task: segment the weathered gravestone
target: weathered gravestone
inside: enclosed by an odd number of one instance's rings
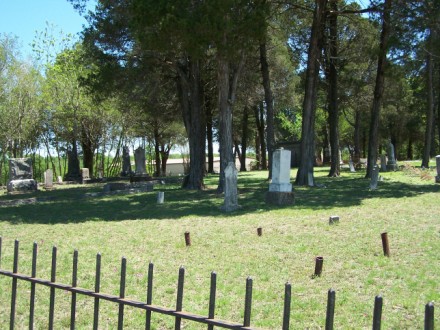
[[[51,169],[47,169],[44,173],[44,188],[47,189],[52,189],[53,187],[53,170]]]
[[[32,160],[29,158],[14,158],[9,160],[9,180],[7,185],[7,189],[8,193],[32,192],[38,190],[37,182],[33,178]]]
[[[388,147],[387,152],[388,156],[387,169],[389,171],[396,171],[398,168],[395,157],[394,147],[390,140]]]
[[[377,165],[375,165],[372,170],[370,185],[370,190],[373,190],[377,189],[377,186],[379,178],[379,166]]]
[[[89,169],[87,168],[81,168],[81,183],[84,184],[90,181]]]
[[[349,166],[350,172],[354,173],[356,172],[354,164],[352,159],[350,158],[349,162]]]
[[[387,166],[387,162],[386,155],[382,154],[380,156],[381,162],[380,160],[381,164],[380,171],[382,172],[386,172],[388,171]]]
[[[67,152],[68,164],[68,169],[66,174],[65,175],[64,180],[67,181],[71,181],[80,182],[81,180],[81,175],[79,161],[78,154],[76,148],[76,147],[72,149],[74,150],[68,150]]]
[[[224,204],[221,209],[225,212],[231,212],[236,210],[240,208],[238,204],[238,199],[237,180],[238,172],[233,162],[229,162],[229,163],[225,170],[225,185],[224,200]]]
[[[279,205],[286,205],[293,204],[294,200],[294,196],[292,190],[292,186],[290,182],[290,160],[291,154],[290,150],[280,149],[276,149],[273,154],[272,167],[272,181],[269,185],[269,190],[266,194],[266,202],[269,203]]]
[[[144,148],[138,147],[135,151],[134,155],[135,157],[135,175],[146,175],[146,167],[145,150]]]
[[[435,178],[435,182],[438,183],[440,183],[440,155],[437,155],[436,158],[436,166],[437,174]]]
[[[123,148],[122,163],[122,169],[121,176],[128,176],[132,174],[130,156],[129,152],[129,148],[128,146],[124,146]]]

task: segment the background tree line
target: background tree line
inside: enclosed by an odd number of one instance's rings
[[[151,152],[155,175],[166,175],[166,162],[174,145],[188,142],[190,167],[186,188],[202,190],[206,159],[212,173],[214,154],[220,153],[222,170],[238,156],[243,171],[245,157],[250,151],[256,155],[256,169],[269,169],[272,152],[280,142],[296,142],[301,144],[301,158],[296,184],[314,186],[313,167],[322,162],[331,165],[329,176],[340,175],[340,149],[345,159],[351,157],[355,162],[368,157],[367,178],[380,153],[384,153],[389,139],[394,144],[397,159],[422,159],[422,166],[429,166],[429,158],[439,152],[440,123],[439,6],[438,1],[407,1],[397,0],[371,1],[365,9],[356,2],[337,0],[296,1],[254,0],[195,1],[99,0],[94,12],[84,13],[86,0],[68,0],[83,14],[87,15],[90,24],[78,42],[68,43],[51,59],[45,59],[43,69],[20,59],[14,37],[2,35],[0,50],[0,122],[0,153],[3,169],[8,157],[44,154],[44,167],[52,167],[58,175],[74,178],[79,175],[79,163],[67,162],[67,155],[74,160],[79,155],[83,165],[93,174],[118,175],[122,146],[141,140]],[[40,60],[57,38],[41,34],[35,48]],[[223,191],[223,178],[220,174],[218,190]]]

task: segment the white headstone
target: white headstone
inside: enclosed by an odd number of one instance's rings
[[[273,154],[272,167],[272,181],[269,186],[269,192],[292,192],[292,186],[290,182],[290,174],[291,154],[291,150],[280,149],[276,149]]]
[[[53,188],[53,170],[51,169],[47,169],[44,173],[44,187],[47,189]]]
[[[379,176],[379,166],[377,165],[375,165],[372,170],[370,186],[370,189],[373,190],[377,189],[377,187]]]
[[[238,202],[238,198],[237,181],[238,173],[235,165],[233,162],[229,162],[229,163],[225,170],[225,181],[224,200],[224,204],[222,210],[226,212],[231,212],[237,210],[239,207]]]
[[[164,202],[164,192],[160,191],[159,191],[157,195],[157,203],[159,204],[163,204]]]

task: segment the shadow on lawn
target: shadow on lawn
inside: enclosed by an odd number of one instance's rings
[[[241,173],[239,177],[239,203],[243,208],[231,214],[225,214],[219,210],[223,202],[223,196],[216,193],[214,189],[203,191],[193,191],[183,190],[176,186],[155,187],[155,191],[136,194],[126,194],[91,197],[85,194],[92,192],[98,192],[102,190],[102,186],[82,186],[73,188],[50,191],[40,191],[33,195],[1,196],[0,201],[12,199],[23,199],[32,197],[52,199],[42,202],[13,206],[0,206],[0,221],[7,221],[14,224],[25,223],[56,224],[89,221],[116,221],[140,219],[148,220],[159,219],[177,219],[188,216],[205,217],[205,216],[227,218],[237,215],[280,208],[276,206],[267,205],[264,200],[265,194],[268,189],[268,182],[261,176],[256,176],[250,173]],[[379,182],[378,189],[374,191],[369,191],[369,180],[363,178],[361,172],[351,176],[344,176],[337,178],[319,177],[317,182],[326,186],[321,188],[294,187],[295,205],[281,207],[292,211],[304,209],[309,209],[313,210],[360,205],[363,200],[370,198],[389,198],[412,197],[425,193],[440,192],[440,186],[435,184],[415,185],[389,181]],[[156,199],[158,190],[165,191],[165,204],[158,205]]]

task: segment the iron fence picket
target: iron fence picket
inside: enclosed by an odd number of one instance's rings
[[[126,259],[124,256],[121,261],[121,267],[120,288],[120,293],[119,298],[121,299],[125,299],[125,294],[126,274]],[[121,330],[123,329],[124,315],[124,303],[120,302],[122,303],[119,303],[118,324],[118,329]]]
[[[54,319],[55,299],[55,287],[50,287],[50,297],[49,318],[49,329],[52,330],[54,327]],[[51,277],[51,283],[55,283],[56,281],[56,276],[57,256],[57,247],[53,245],[52,252],[52,256]]]
[[[327,312],[326,313],[326,322],[325,329],[328,330],[333,330],[334,322],[335,301],[335,291],[331,288],[328,292]]]
[[[246,281],[245,305],[244,314],[244,322],[243,326],[245,327],[249,327],[250,325],[251,316],[252,300],[252,291],[253,281],[251,277],[248,277]]]
[[[34,326],[33,327],[34,321],[35,304],[36,284],[33,282],[31,282],[30,303],[29,324],[29,330],[33,330]],[[36,276],[37,260],[37,254],[38,246],[36,242],[34,242],[33,245],[32,260],[32,264],[31,277],[35,278]]]
[[[288,281],[285,285],[284,303],[283,318],[283,324],[282,329],[285,330],[289,330],[290,324],[291,304],[291,285]]]
[[[434,305],[431,301],[430,303],[426,304],[425,309],[425,316],[424,329],[427,330],[434,330]]]
[[[74,250],[73,258],[72,275],[72,287],[76,287],[77,285],[77,280],[78,260],[78,251]],[[76,310],[76,293],[72,291],[71,306],[71,327],[70,325],[71,330],[75,330]]]
[[[148,271],[148,275],[147,294],[147,305],[151,305],[152,303],[153,282],[154,266],[154,265],[151,261],[149,264]],[[150,330],[151,328],[151,310],[147,310],[146,313],[146,325],[145,330]]]
[[[373,318],[373,324],[372,329],[375,330],[380,330],[381,328],[382,309],[383,305],[383,298],[379,295],[375,297],[374,309]]]
[[[17,286],[17,278],[13,278],[12,281],[11,303],[10,320],[10,330],[14,329],[15,323],[16,298]],[[19,241],[15,239],[14,246],[14,250],[13,269],[13,273],[16,274],[18,273],[18,268],[19,246]]]
[[[215,315],[216,297],[217,277],[217,276],[216,272],[212,272],[211,275],[210,287],[209,306],[208,318],[210,319],[214,319]],[[213,325],[209,324],[208,326],[208,330],[213,330]]]
[[[100,288],[101,268],[101,255],[99,252],[96,256],[95,280],[95,286],[94,290],[95,294],[100,292]],[[99,306],[100,300],[98,296],[96,296],[94,300],[94,313],[93,330],[98,330],[99,322]]]
[[[176,312],[180,312],[182,311],[183,303],[183,292],[184,286],[185,268],[180,266],[179,270],[178,283],[177,291],[176,308]],[[181,328],[181,322],[182,318],[180,317],[176,317],[175,322],[175,330],[180,330]]]

